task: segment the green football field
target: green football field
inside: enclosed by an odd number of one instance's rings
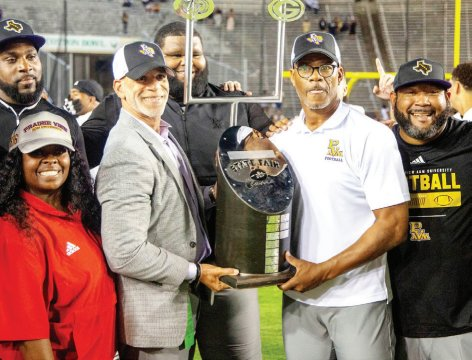
[[[260,305],[261,327],[262,351],[264,360],[284,360],[285,358],[283,347],[281,324],[281,310],[282,292],[275,286],[271,286],[269,287],[264,287],[259,289],[259,299]],[[195,360],[202,360],[198,352],[194,358]]]

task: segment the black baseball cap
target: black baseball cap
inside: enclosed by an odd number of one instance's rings
[[[104,92],[102,87],[97,81],[93,80],[79,80],[73,83],[73,89],[77,89],[81,92],[88,94],[86,95],[94,96],[99,103],[102,100]]]
[[[134,80],[137,80],[149,71],[156,68],[163,68],[169,76],[174,76],[175,74],[173,70],[166,66],[163,54],[159,46],[154,43],[141,41],[139,42],[133,42],[122,47],[115,53],[113,61],[113,72],[115,80],[121,79],[126,76]]]
[[[43,46],[46,41],[44,37],[37,35],[35,35],[31,27],[26,23],[20,20],[12,19],[7,19],[0,22],[0,47],[8,43],[18,41],[25,40],[31,42],[36,49],[37,50]]]
[[[411,85],[418,83],[430,83],[435,84],[442,88],[447,89],[451,87],[451,84],[445,80],[445,74],[443,66],[439,63],[425,58],[417,58],[401,65],[394,79],[393,87],[394,85],[394,92],[401,87]]]
[[[335,39],[331,34],[322,32],[316,32],[315,31],[299,35],[294,41],[291,56],[291,62],[292,66],[303,57],[311,53],[320,53],[327,56],[339,65],[341,62],[341,57],[339,48]]]

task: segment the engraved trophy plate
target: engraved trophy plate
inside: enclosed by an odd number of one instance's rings
[[[261,286],[282,283],[291,277],[288,264],[284,261],[284,253],[290,247],[291,208],[294,186],[293,178],[285,158],[271,142],[256,130],[245,126],[235,126],[226,130],[221,137],[217,157],[218,189],[216,219],[215,259],[218,266],[238,268],[241,275],[223,277],[222,280],[231,286],[239,288]]]

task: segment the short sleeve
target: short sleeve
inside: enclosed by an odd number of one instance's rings
[[[397,143],[392,131],[383,125],[377,124],[367,137],[364,144],[362,144],[362,152],[360,168],[360,175],[368,202],[372,210],[378,209],[399,204],[407,201],[410,199],[408,187]]]
[[[46,271],[46,260],[44,251],[38,240],[33,236],[27,236],[26,231],[21,231],[12,223],[2,218],[0,222],[0,284],[1,289],[0,302],[0,341],[7,341],[49,338],[49,328],[48,313],[46,303],[47,293],[45,277]]]

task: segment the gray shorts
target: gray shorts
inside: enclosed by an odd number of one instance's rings
[[[391,306],[384,301],[348,307],[323,307],[308,305],[294,300],[284,295],[283,300],[283,336],[286,355],[288,360],[327,360],[333,357],[332,350],[334,349],[337,360],[394,360],[395,340],[391,315]]]
[[[430,338],[417,338],[399,337],[398,339],[396,360],[468,360],[472,359],[472,332],[468,333],[446,337]]]

